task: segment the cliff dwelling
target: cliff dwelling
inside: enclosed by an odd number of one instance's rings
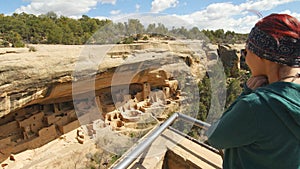
[[[39,74],[44,71],[44,67],[36,67],[41,71],[35,71],[37,74],[33,74],[28,75],[34,81],[29,83],[25,82],[26,78],[15,77],[18,84],[15,84],[15,88],[11,88],[8,82],[4,82],[0,87],[4,91],[0,96],[0,109],[1,113],[0,126],[0,162],[6,159],[12,154],[16,154],[28,149],[33,149],[41,146],[83,125],[91,139],[97,135],[97,129],[108,127],[112,130],[131,137],[135,135],[135,131],[141,131],[148,132],[157,122],[166,119],[173,112],[180,109],[179,108],[187,100],[185,90],[189,88],[196,88],[190,83],[196,83],[204,69],[205,60],[201,60],[200,54],[190,49],[186,44],[171,41],[161,42],[161,49],[156,48],[157,42],[140,44],[115,46],[107,53],[106,58],[108,62],[115,62],[106,67],[101,67],[94,76],[94,91],[82,87],[78,90],[72,92],[72,79],[74,88],[74,82],[81,86],[85,86],[89,79],[79,77],[75,80],[70,73],[72,69],[62,72],[55,72],[51,75],[51,81],[48,76],[42,80],[43,75]],[[76,51],[67,59],[67,63],[61,62],[66,65],[73,63],[76,55]],[[36,57],[43,58],[45,54],[40,50],[41,53],[36,53]],[[21,71],[26,71],[34,63],[25,63],[29,67]],[[11,54],[11,58],[18,58],[19,54]],[[30,59],[38,59],[30,53]],[[75,50],[62,48],[56,51],[61,50]],[[55,65],[51,71],[56,71]],[[49,56],[49,50],[45,53]],[[24,76],[29,72],[23,72]],[[124,58],[124,54],[129,55]],[[50,62],[48,66],[53,66]],[[22,54],[26,56],[27,52]],[[116,67],[115,63],[119,63]],[[53,55],[58,54],[54,52]],[[40,79],[33,79],[36,77]]]

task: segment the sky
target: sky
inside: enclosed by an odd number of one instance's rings
[[[36,15],[45,14],[50,11],[55,12],[56,14],[74,18],[79,18],[83,15],[100,19],[110,19],[116,22],[125,22],[130,18],[139,19],[144,24],[146,25],[150,23],[162,23],[168,27],[179,27],[184,26],[188,28],[196,26],[201,30],[206,29],[210,30],[223,29],[226,31],[234,31],[238,33],[248,33],[254,25],[259,19],[272,13],[285,13],[294,16],[300,20],[300,0],[236,0],[232,1],[224,0],[0,0],[0,13],[7,15],[11,15],[14,13],[21,13],[23,12]]]

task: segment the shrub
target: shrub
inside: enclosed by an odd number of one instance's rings
[[[8,41],[4,41],[3,44],[4,47],[9,47],[10,43]]]
[[[29,52],[36,52],[37,50],[35,47],[31,46],[29,46]]]
[[[134,42],[134,38],[131,36],[127,38],[125,38],[123,43],[126,44],[132,44]]]
[[[143,39],[144,40],[149,40],[148,36],[144,36]]]
[[[18,47],[16,48],[20,47],[24,47],[25,45],[22,41],[18,41],[14,43],[13,42],[13,47]]]

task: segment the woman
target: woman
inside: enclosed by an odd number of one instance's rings
[[[249,34],[246,46],[246,62],[251,71],[252,77],[247,81],[244,91],[222,116],[219,121],[210,128],[208,134],[208,143],[219,149],[225,149],[223,165],[223,169],[300,169],[300,22],[294,17],[284,14],[272,14],[258,21]]]

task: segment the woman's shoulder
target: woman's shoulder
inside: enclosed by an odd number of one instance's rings
[[[259,97],[260,99],[259,94],[256,89],[255,91],[253,91],[250,93],[246,95],[244,95],[238,98],[237,101],[241,102],[245,102],[255,104],[259,103]]]
[[[295,83],[287,82],[276,82],[269,85],[259,88],[252,93],[254,93],[259,96],[263,96],[265,98],[274,98],[281,99],[279,98],[285,99],[290,98],[288,99],[295,98],[300,99],[300,85]]]

